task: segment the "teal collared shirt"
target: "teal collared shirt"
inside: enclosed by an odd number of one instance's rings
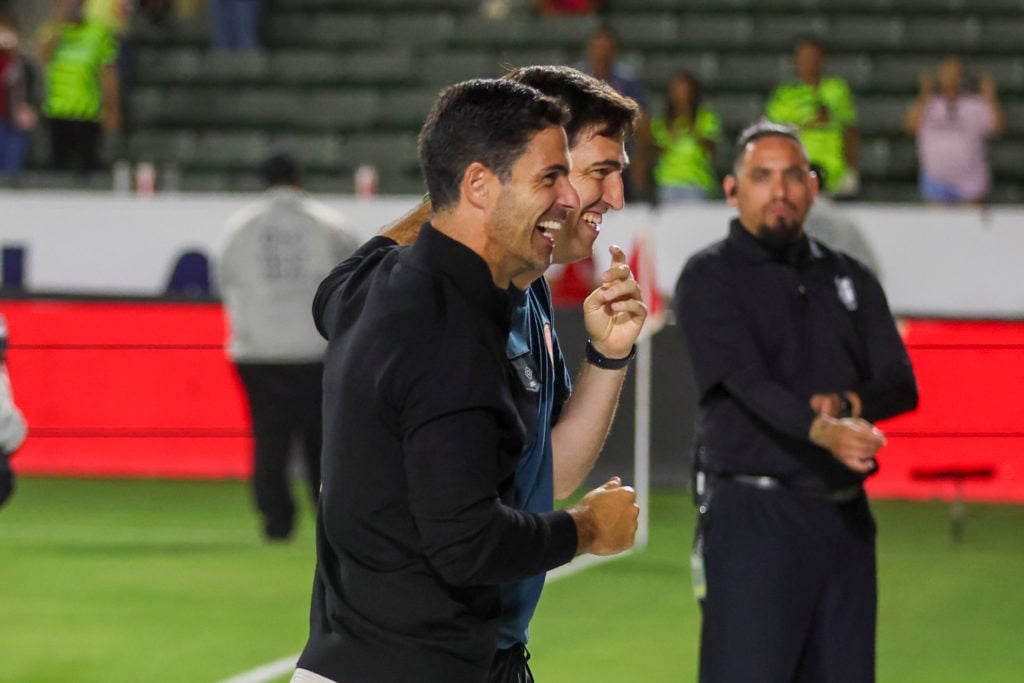
[[[536,397],[536,430],[532,439],[525,441],[515,475],[515,507],[530,512],[549,512],[554,504],[551,429],[561,409],[571,392],[571,382],[553,325],[553,309],[550,290],[544,277],[535,281],[525,293],[524,301],[514,310],[506,352],[527,390]],[[527,644],[529,636],[528,628],[543,589],[545,575],[541,574],[531,578],[502,586],[502,612],[499,624],[499,648],[506,649],[518,643]]]

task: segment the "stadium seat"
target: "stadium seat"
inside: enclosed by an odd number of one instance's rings
[[[223,125],[229,126],[233,123],[255,127],[300,126],[306,124],[314,111],[309,105],[309,99],[299,89],[275,87],[273,88],[247,88],[243,90],[220,92],[212,98],[214,114]]]
[[[853,54],[835,54],[828,57],[826,68],[828,74],[840,76],[846,80],[855,95],[868,89],[870,83],[872,68],[871,60],[863,54],[855,53]]]
[[[459,18],[451,44],[456,47],[483,48],[519,47],[531,45],[533,40],[533,26],[539,19],[526,16],[517,16],[499,21],[492,20],[477,13]]]
[[[130,113],[132,126],[147,128],[162,123],[164,112],[164,91],[158,87],[136,87],[127,94],[126,108]]]
[[[382,100],[378,122],[383,125],[410,130],[419,130],[437,98],[438,88],[424,88],[412,89],[400,88],[394,90],[386,91],[382,96]]]
[[[485,50],[445,50],[428,53],[417,62],[417,75],[422,85],[437,86],[448,85],[468,78],[500,76],[503,71],[496,56]]]
[[[765,15],[759,16],[754,20],[753,34],[756,45],[760,48],[774,48],[787,51],[792,50],[797,39],[801,37],[811,35],[823,37],[828,33],[828,24],[822,16],[815,14],[810,13],[801,15]]]
[[[918,160],[915,140],[907,135],[899,135],[890,139],[888,177],[895,179],[908,179],[916,177],[918,170]]]
[[[456,19],[451,13],[438,12],[428,13],[417,12],[413,13],[391,14],[384,19],[384,35],[388,43],[396,45],[435,46],[444,45],[451,42],[456,32]]]
[[[643,65],[641,72],[645,83],[651,92],[660,92],[664,91],[672,75],[681,70],[688,71],[693,74],[700,80],[706,91],[715,80],[718,72],[718,60],[714,53],[708,52],[679,52],[674,51],[662,53],[650,53]]]
[[[1024,139],[1003,138],[995,140],[989,145],[990,161],[994,175],[1020,179],[1022,174],[1022,159],[1024,159]]]
[[[871,79],[867,89],[876,93],[915,93],[919,90],[920,74],[929,70],[934,71],[938,64],[938,58],[932,56],[912,55],[888,55],[878,57],[872,60]]]
[[[990,75],[996,82],[997,90],[1003,98],[1014,95],[1019,96],[1024,95],[1024,58],[1019,57],[1019,49],[1015,54],[1000,56],[969,57],[965,59],[966,68],[969,73]]]
[[[346,48],[372,46],[378,45],[384,38],[383,18],[370,14],[304,14],[290,13],[276,18],[267,24],[268,40],[271,45],[286,47]]]
[[[194,165],[212,170],[254,169],[268,153],[270,148],[270,139],[265,133],[256,131],[248,132],[207,132],[201,134],[196,152],[191,160]]]
[[[765,98],[752,94],[713,94],[707,98],[709,104],[718,114],[721,118],[723,126],[727,131],[739,131],[760,119],[764,112]]]
[[[409,133],[397,135],[365,134],[350,137],[342,142],[341,154],[347,167],[353,168],[363,165],[370,165],[376,168],[381,179],[381,188],[385,186],[384,179],[393,175],[399,175],[407,171],[418,169],[416,134]]]
[[[986,18],[981,24],[977,45],[980,50],[992,53],[1020,54],[1021,50],[1022,37],[1024,37],[1024,2],[1018,11],[1016,16],[1007,16]]]
[[[317,127],[335,130],[349,130],[372,127],[380,115],[381,106],[379,94],[374,89],[357,89],[346,88],[335,90],[320,90],[312,92],[305,100],[305,109],[301,112],[304,126]]]
[[[765,94],[789,77],[790,69],[790,56],[777,53],[749,54],[730,54],[726,53],[719,58],[715,82],[708,85],[708,89],[745,90]]]
[[[328,51],[306,50],[282,50],[272,53],[269,70],[269,76],[272,81],[284,85],[291,84],[295,85],[317,83],[332,83],[344,80],[343,65],[337,54]]]
[[[271,140],[270,145],[271,149],[286,151],[292,154],[299,164],[301,171],[312,173],[320,171],[328,171],[334,173],[351,172],[350,167],[346,164],[342,154],[342,147],[339,135],[325,133],[304,135],[291,133],[274,136]]]
[[[902,130],[904,118],[913,101],[913,96],[895,95],[891,96],[865,96],[857,99],[858,117],[857,129],[864,135],[874,135],[895,134]]]
[[[865,135],[861,144],[859,169],[863,178],[878,180],[911,180],[917,176],[917,158],[915,142],[910,136],[897,134],[893,135],[890,131],[888,135],[872,137]]]
[[[678,20],[678,38],[679,44],[689,50],[701,48],[719,50],[746,47],[754,40],[754,22],[744,14],[686,14]]]
[[[497,62],[501,65],[502,69],[535,65],[559,65],[574,62],[579,55],[571,53],[567,50],[555,48],[534,48],[530,49],[506,49],[499,52],[497,56]]]
[[[545,17],[535,22],[532,27],[533,34],[530,42],[541,46],[574,50],[581,54],[587,40],[600,24],[600,19],[594,15],[580,15],[576,16],[561,16]]]
[[[907,22],[900,49],[931,51],[937,46],[942,46],[942,50],[948,52],[961,52],[971,50],[978,44],[981,31],[981,24],[976,18],[959,16],[933,17],[916,17]]]
[[[1003,98],[1001,103],[1008,126],[1007,135],[1014,137],[1024,137],[1024,98],[1016,99],[1009,99]]]
[[[664,13],[640,13],[628,15],[618,14],[613,16],[609,22],[612,29],[618,37],[619,50],[660,49],[675,47],[680,45],[678,28],[679,22],[674,14]]]
[[[215,51],[209,51],[203,55],[203,64],[202,71],[197,77],[205,81],[230,85],[241,85],[261,83],[267,78],[270,61],[265,52],[240,52],[234,53]]]
[[[142,131],[131,134],[127,140],[127,156],[130,161],[151,161],[159,164],[168,162],[183,163],[191,159],[198,149],[198,136],[191,130],[178,130],[176,131]]]
[[[898,49],[905,32],[905,27],[902,19],[889,16],[853,15],[843,15],[831,17],[828,38],[829,49],[835,51],[860,51],[886,49]]]
[[[156,84],[193,83],[201,77],[205,68],[205,52],[201,49],[190,47],[175,48],[171,47],[151,48],[139,47],[135,54],[135,67],[137,79],[142,82]]]

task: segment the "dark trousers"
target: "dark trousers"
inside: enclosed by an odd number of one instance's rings
[[[534,683],[534,679],[527,662],[530,656],[524,645],[517,645],[511,648],[498,650],[492,663],[489,674],[488,683]]]
[[[75,170],[83,175],[99,169],[99,151],[101,128],[99,122],[50,119],[51,153],[51,163],[55,170]]]
[[[876,583],[875,524],[865,496],[842,505],[783,490],[762,490],[731,481],[716,482],[708,514],[702,519],[707,593],[703,606],[699,680],[704,683],[867,683],[875,681]]]
[[[14,474],[9,464],[9,454],[0,448],[0,505],[1,507],[12,494],[14,490]]]
[[[292,532],[295,508],[288,477],[288,465],[293,439],[301,440],[303,457],[311,497],[315,501],[319,495],[320,477],[320,456],[322,440],[322,363],[296,364],[271,364],[237,363],[237,368],[248,397],[255,444],[253,482],[256,504],[263,517],[267,535],[272,538],[285,538]]]

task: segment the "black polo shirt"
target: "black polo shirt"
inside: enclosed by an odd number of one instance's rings
[[[382,249],[375,239],[354,254],[355,268],[342,265],[321,285],[314,307],[318,327],[330,339],[325,360],[323,482],[317,525],[317,563],[311,612],[311,633],[298,666],[343,683],[484,682],[496,646],[500,583],[524,578],[568,562],[577,550],[575,523],[566,512],[530,514],[508,507],[525,428],[521,415],[522,385],[505,353],[514,295],[495,287],[486,263],[466,247],[427,225],[408,249]]]
[[[871,272],[857,261],[808,238],[781,250],[770,249],[733,220],[727,238],[696,254],[688,261],[678,282],[674,305],[696,376],[700,398],[698,432],[704,469],[712,473],[770,475],[787,481],[794,487],[820,492],[855,485],[864,478],[846,467],[827,451],[810,443],[808,433],[815,415],[808,403],[815,393],[857,392],[863,402],[863,417],[872,422],[915,408],[918,393],[910,362],[891,315],[883,290]]]

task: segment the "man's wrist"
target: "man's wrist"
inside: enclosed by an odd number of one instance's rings
[[[582,508],[577,505],[567,510],[575,523],[577,535],[577,544],[576,555],[580,555],[588,552],[593,543],[595,532],[593,526],[592,520],[587,508]]]
[[[615,370],[626,368],[632,361],[636,353],[636,348],[635,343],[630,349],[629,353],[623,358],[613,358],[606,356],[595,348],[592,342],[588,340],[586,347],[586,361],[590,364],[602,369]]]

